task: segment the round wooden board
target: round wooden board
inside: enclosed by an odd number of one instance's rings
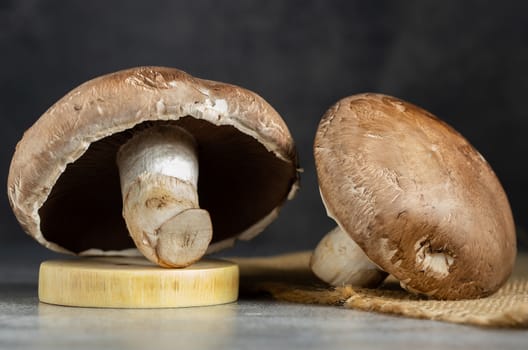
[[[111,308],[162,308],[213,305],[237,301],[239,282],[239,268],[235,263],[220,260],[204,259],[188,267],[180,269],[166,269],[155,265],[142,258],[112,257],[101,257],[99,258],[89,258],[45,261],[40,265],[38,294],[41,302],[67,306]]]

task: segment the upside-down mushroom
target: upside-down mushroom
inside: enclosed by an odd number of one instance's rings
[[[11,164],[8,181],[8,194],[14,213],[25,230],[40,243],[52,250],[87,255],[131,255],[138,250],[150,260],[164,267],[182,267],[191,264],[205,254],[233,244],[236,238],[249,239],[261,232],[277,215],[282,203],[295,194],[298,180],[295,147],[287,126],[277,112],[258,95],[240,87],[196,78],[176,69],[157,67],[140,67],[102,76],[80,85],[54,104],[24,135],[17,147]]]

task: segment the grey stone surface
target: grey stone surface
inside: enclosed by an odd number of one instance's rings
[[[278,302],[268,299],[240,299],[237,303],[208,307],[172,309],[137,310],[119,309],[99,309],[64,307],[39,303],[37,295],[37,281],[38,261],[26,256],[17,255],[1,259],[0,267],[0,349],[28,349],[32,348],[51,349],[140,349],[291,349],[376,349],[380,348],[405,349],[525,349],[528,342],[528,332],[521,330],[507,330],[485,329],[438,322],[402,318],[350,310],[338,307],[312,306]]]

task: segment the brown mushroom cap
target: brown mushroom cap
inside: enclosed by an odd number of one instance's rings
[[[234,237],[249,239],[264,229],[276,216],[280,207],[286,199],[294,195],[298,182],[296,153],[294,143],[286,125],[278,113],[258,95],[242,88],[222,83],[198,79],[176,69],[160,67],[141,67],[109,74],[84,83],[70,92],[56,103],[27,131],[17,146],[11,165],[8,180],[8,191],[10,202],[16,216],[24,229],[40,243],[55,251],[91,254],[127,254],[134,245],[121,214],[122,202],[116,158],[117,149],[130,138],[134,131],[150,126],[154,123],[168,123],[180,126],[192,133],[198,144],[200,174],[198,188],[201,207],[209,211],[213,224],[214,234],[212,243],[222,246],[233,241]]]
[[[321,193],[329,214],[355,241],[372,261],[397,278],[410,290],[443,299],[475,298],[491,294],[503,284],[511,273],[516,253],[516,238],[511,210],[505,193],[489,164],[458,132],[423,109],[395,98],[378,94],[361,94],[342,99],[327,111],[320,123],[315,140],[314,151]]]

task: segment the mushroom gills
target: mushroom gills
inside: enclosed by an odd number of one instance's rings
[[[130,234],[136,246],[143,255],[156,264],[166,267],[185,267],[200,259],[205,253],[212,238],[212,224],[208,211],[200,209],[197,189],[198,177],[198,163],[197,146],[193,136],[184,129],[174,125],[156,125],[140,131],[118,149],[117,158],[123,203],[123,216]]]
[[[311,268],[315,275],[322,280],[334,286],[351,285],[358,287],[376,287],[387,277],[387,273],[382,270],[369,259],[362,250],[347,233],[338,226],[326,234],[317,246],[313,253],[310,263]]]

